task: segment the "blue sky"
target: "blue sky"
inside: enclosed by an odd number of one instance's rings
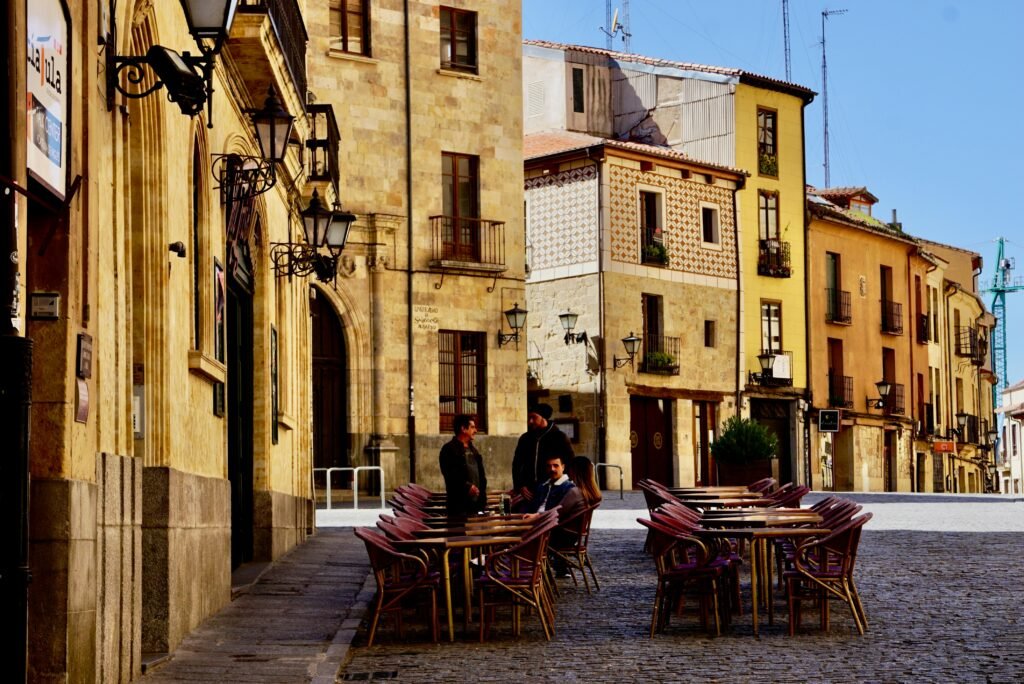
[[[895,207],[905,232],[979,252],[985,259],[982,283],[991,282],[999,235],[1007,239],[1007,255],[1017,257],[1016,277],[1024,276],[1024,227],[1021,220],[1020,170],[1024,162],[1024,45],[1019,28],[1024,25],[1024,2],[1017,0],[831,0],[789,0],[792,80],[820,93],[806,111],[806,144],[808,183],[823,186],[821,15],[823,9],[848,9],[846,14],[827,19],[830,185],[865,185],[879,199],[874,215],[888,221]],[[785,77],[781,0],[630,0],[630,52],[662,58],[736,67],[779,78]],[[604,0],[523,0],[523,37],[606,47]],[[1010,384],[1024,378],[1024,293],[1007,295],[1007,354]],[[618,37],[614,49],[624,49]]]

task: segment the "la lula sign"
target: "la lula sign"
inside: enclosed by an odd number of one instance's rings
[[[68,171],[69,77],[70,48],[68,15],[62,0],[34,0],[27,4],[27,159],[27,168],[30,174],[63,199],[66,191]]]

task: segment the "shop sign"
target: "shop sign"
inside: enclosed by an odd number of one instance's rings
[[[70,40],[68,15],[63,0],[34,0],[27,4],[27,86],[26,90],[27,122],[27,168],[29,173],[63,200],[67,190],[70,106]]]
[[[933,442],[933,451],[936,453],[956,453],[956,449],[955,442],[951,441],[941,441],[937,440]]]

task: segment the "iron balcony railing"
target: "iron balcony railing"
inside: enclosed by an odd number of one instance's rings
[[[847,324],[851,323],[852,319],[852,309],[850,292],[831,288],[826,288],[826,321],[834,323]]]
[[[902,304],[897,302],[883,299],[881,302],[881,332],[898,335],[903,334]]]
[[[678,375],[680,371],[680,351],[681,347],[680,338],[657,335],[645,335],[643,341],[643,357],[640,367],[640,372],[670,375]]]
[[[454,266],[483,267],[491,270],[504,270],[505,264],[504,241],[504,222],[485,219],[437,215],[430,217],[432,236],[432,266]]]
[[[984,365],[987,353],[986,345],[983,338],[979,334],[976,328],[969,326],[961,326],[956,331],[956,352],[957,356],[969,358],[973,364],[979,366]]]
[[[775,239],[761,239],[759,245],[758,274],[763,276],[785,278],[790,277],[792,273],[789,243]]]
[[[311,124],[310,135],[306,142],[308,154],[308,179],[313,182],[330,182],[338,189],[340,181],[340,173],[338,155],[340,136],[333,105],[327,104],[310,104],[307,109]]]
[[[849,376],[834,374],[830,372],[828,375],[829,397],[829,406],[840,408],[853,408],[853,378]]]
[[[931,329],[931,323],[929,314],[918,314],[917,319],[917,342],[921,344],[925,344],[931,341],[931,337],[930,333]]]
[[[766,350],[774,356],[771,369],[766,371],[750,372],[747,380],[752,384],[756,383],[768,387],[787,387],[793,385],[793,352],[780,350]]]
[[[889,415],[905,415],[905,385],[893,383],[891,387],[889,395],[884,399],[884,412]]]
[[[302,97],[304,103],[307,90],[306,53],[308,38],[299,6],[298,0],[240,0],[237,8],[239,12],[256,13],[266,13],[271,21],[284,56],[286,65],[295,85],[296,90]]]

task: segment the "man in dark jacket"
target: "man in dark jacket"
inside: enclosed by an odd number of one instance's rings
[[[472,444],[473,438],[477,431],[475,418],[470,415],[460,414],[455,416],[453,423],[455,436],[442,447],[439,456],[439,464],[445,483],[447,495],[447,510],[449,515],[471,515],[486,509],[487,482],[482,457]]]
[[[519,506],[519,510],[528,510],[535,486],[547,479],[546,460],[553,455],[562,456],[563,462],[568,463],[575,455],[568,437],[558,429],[550,420],[554,410],[548,404],[538,404],[528,410],[528,430],[520,437],[515,451],[512,468],[513,484],[513,492],[523,496],[523,503]]]

